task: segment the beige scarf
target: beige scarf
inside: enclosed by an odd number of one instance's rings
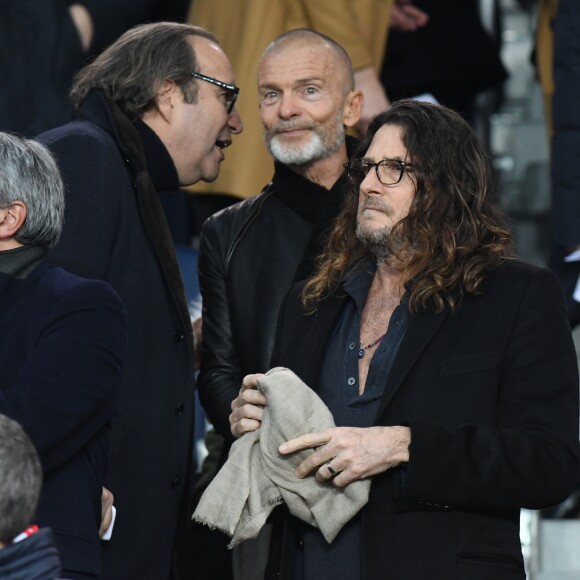
[[[342,527],[367,503],[371,482],[367,480],[356,481],[343,488],[338,488],[329,483],[318,483],[312,474],[300,480],[293,474],[298,465],[312,453],[311,449],[302,450],[289,456],[282,456],[278,451],[279,444],[305,434],[335,427],[332,415],[322,400],[288,368],[274,368],[258,381],[258,389],[265,394],[268,401],[259,430],[245,434],[232,447],[227,461],[207,489],[193,515],[194,520],[220,530],[232,537],[230,548],[245,540],[256,537],[275,506],[284,502],[294,516],[319,529],[328,543],[332,542]]]

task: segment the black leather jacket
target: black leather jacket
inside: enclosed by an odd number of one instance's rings
[[[312,271],[314,258],[319,253],[324,234],[340,209],[347,181],[343,174],[330,191],[299,175],[281,164],[276,163],[273,181],[259,195],[227,208],[209,218],[203,226],[199,260],[199,275],[203,304],[203,331],[201,371],[198,384],[201,402],[216,430],[229,441],[233,441],[229,425],[230,403],[238,394],[242,379],[247,374],[269,370],[279,308],[285,295],[293,282],[307,277]]]

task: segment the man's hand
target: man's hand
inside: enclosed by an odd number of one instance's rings
[[[231,403],[232,412],[229,417],[231,430],[232,433],[237,439],[247,432],[258,430],[260,428],[263,412],[263,407],[267,405],[266,396],[257,390],[257,380],[265,375],[261,374],[254,374],[244,377],[238,397]]]
[[[69,14],[76,28],[80,38],[82,48],[84,52],[88,52],[92,42],[93,36],[93,21],[86,7],[81,4],[73,4],[69,6]]]
[[[201,354],[202,332],[202,317],[197,317],[192,323],[193,336],[194,340],[194,371],[200,370],[201,360]]]
[[[316,433],[307,434],[282,444],[279,449],[280,453],[286,455],[302,449],[319,448],[297,467],[295,474],[299,479],[316,470],[316,479],[321,482],[331,480],[336,487],[343,487],[356,480],[367,478],[387,470],[409,460],[408,448],[411,440],[411,433],[409,427],[375,427],[365,428],[343,427],[335,428]]]
[[[111,491],[104,487],[102,489],[101,503],[102,511],[101,524],[99,530],[99,536],[101,539],[109,527],[112,521],[114,497]]]
[[[429,20],[429,16],[425,12],[411,4],[411,0],[397,0],[392,7],[390,19],[390,26],[403,31],[414,31],[421,27],[425,26]]]

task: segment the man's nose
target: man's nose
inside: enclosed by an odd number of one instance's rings
[[[296,98],[292,93],[286,93],[281,96],[280,104],[278,112],[279,117],[284,119],[288,119],[301,113],[297,105]]]
[[[228,122],[228,126],[233,134],[240,134],[243,130],[243,123],[240,115],[236,107],[235,107],[229,115]]]
[[[371,167],[367,174],[361,182],[359,188],[360,193],[362,193],[368,196],[381,194],[380,188],[382,184],[378,179],[376,171],[374,167]]]

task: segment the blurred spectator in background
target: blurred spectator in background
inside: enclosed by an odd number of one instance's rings
[[[391,100],[410,98],[425,93],[430,93],[441,103],[457,111],[469,121],[473,122],[475,98],[481,91],[496,87],[506,78],[506,72],[499,57],[499,44],[483,27],[479,12],[479,0],[414,0],[415,6],[428,14],[429,18],[425,25],[414,30],[392,30],[388,39],[381,75],[381,80]]]
[[[126,348],[126,321],[120,300],[109,285],[101,281],[82,279],[59,268],[49,268],[45,258],[47,251],[57,243],[62,229],[64,212],[64,188],[55,162],[47,150],[36,142],[0,132],[0,338],[0,412],[20,422],[38,449],[44,473],[44,484],[35,522],[53,529],[62,560],[65,578],[99,578],[101,573],[99,528],[101,524],[101,496],[108,455],[109,428],[119,399]]]
[[[52,531],[47,528],[40,529],[33,523],[42,485],[42,470],[37,453],[31,441],[19,424],[4,415],[0,415],[0,577],[6,580],[18,580],[33,579],[52,580],[60,577],[60,562]]]
[[[553,126],[551,173],[553,204],[554,236],[555,246],[550,265],[558,275],[564,287],[570,324],[574,327],[580,323],[580,129],[580,114],[578,105],[580,101],[580,3],[576,0],[559,0],[554,29],[554,91],[552,104]]]
[[[545,109],[546,123],[550,137],[553,131],[552,122],[552,98],[554,90],[553,68],[553,34],[554,20],[558,4],[558,0],[539,0],[534,52],[532,58],[536,67],[537,76],[542,88]]]
[[[119,412],[113,423],[110,466],[106,476],[106,487],[113,492],[118,511],[113,536],[103,548],[104,577],[108,579],[163,580],[169,578],[174,541],[190,517],[194,404],[194,353],[191,321],[174,246],[159,198],[160,192],[178,193],[180,186],[216,179],[227,146],[243,128],[235,104],[238,93],[231,64],[211,33],[198,27],[168,22],[137,26],[124,34],[78,74],[71,94],[81,119],[39,136],[57,156],[67,188],[66,222],[62,237],[50,260],[80,275],[107,280],[118,292],[127,310],[129,325],[129,353]]]
[[[51,0],[1,0],[0,7],[0,128],[32,136],[71,120],[74,115],[73,107],[67,98],[74,74],[88,58],[97,54],[132,25],[151,21],[184,19],[189,0]]]

